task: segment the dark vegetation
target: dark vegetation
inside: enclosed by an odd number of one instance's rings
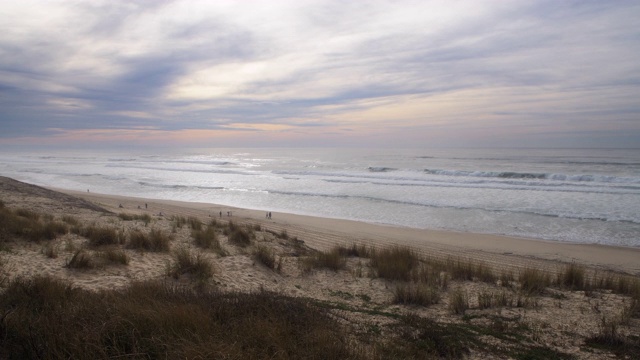
[[[0,329],[3,339],[0,349],[0,359],[95,359],[118,358],[138,359],[161,358],[287,359],[341,359],[360,358],[352,350],[339,325],[326,311],[303,299],[292,298],[272,293],[222,293],[215,291],[197,292],[191,289],[150,282],[133,284],[125,290],[115,291],[91,292],[75,288],[62,281],[47,276],[12,281],[0,297],[0,313],[3,314]]]
[[[41,216],[40,214],[24,209],[19,209],[13,210],[5,207],[3,202],[0,206],[0,243],[7,243],[11,238],[16,237],[35,242],[52,240],[69,232],[69,228],[67,224],[63,222],[55,220],[50,216]]]

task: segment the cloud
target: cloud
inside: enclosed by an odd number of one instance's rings
[[[469,130],[462,140],[464,127],[485,134],[498,133],[507,138],[509,128],[516,144],[523,137],[556,131],[570,137],[563,124],[588,127],[595,134],[610,127],[640,134],[637,100],[640,96],[640,65],[635,58],[640,51],[640,31],[634,23],[640,14],[640,5],[624,2],[581,1],[577,2],[535,1],[530,2],[402,1],[341,2],[337,1],[191,1],[122,2],[104,1],[48,1],[4,2],[0,9],[0,141],[51,136],[51,128],[60,133],[112,131],[103,141],[118,139],[118,134],[156,129],[166,138],[172,131],[179,140],[196,129],[213,138],[244,134],[249,129],[280,142],[285,134],[297,134],[296,144],[311,139],[349,143],[355,132],[362,144],[373,143],[389,128],[397,139],[412,138],[417,147],[433,128],[444,141],[480,141]]]

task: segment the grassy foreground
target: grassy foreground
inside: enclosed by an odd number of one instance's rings
[[[506,271],[472,259],[428,257],[403,246],[372,247],[356,244],[335,247],[324,252],[312,249],[283,229],[265,228],[258,224],[227,221],[178,216],[168,218],[120,213],[78,218],[68,215],[49,215],[29,209],[5,207],[0,200],[0,359],[153,359],[157,358],[222,359],[423,359],[448,358],[576,359],[609,356],[633,359],[640,353],[640,279],[636,276],[597,271],[575,264],[564,264],[555,269],[527,267],[516,272]],[[133,282],[113,290],[86,290],[72,281],[111,273],[128,274],[128,269],[150,259],[162,259],[165,268],[147,281]],[[28,249],[36,249],[23,264],[32,269],[33,264],[65,266],[60,275],[10,276],[16,263],[5,262]],[[277,284],[296,296],[270,291],[235,291],[225,286],[225,264],[228,272],[238,267],[233,277],[260,277],[259,287]],[[571,328],[556,326],[555,317],[571,323]]]

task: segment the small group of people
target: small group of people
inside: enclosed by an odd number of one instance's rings
[[[273,218],[272,217],[272,213],[271,212],[267,212],[266,214],[266,218],[269,219]]]
[[[227,216],[230,217],[232,216],[232,212],[231,211],[227,211]],[[220,218],[222,218],[223,214],[221,210],[219,213]]]

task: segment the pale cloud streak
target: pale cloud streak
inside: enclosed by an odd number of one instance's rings
[[[604,146],[615,139],[615,132],[624,133],[625,146],[640,144],[640,66],[635,57],[640,53],[640,31],[635,24],[640,14],[640,6],[632,2],[482,1],[384,1],[352,2],[325,1],[29,1],[0,3],[0,144],[23,141],[89,139],[111,144],[135,139],[149,144],[158,141],[199,145],[234,137],[229,143],[243,146],[302,144],[374,145],[385,132],[398,145],[490,145],[496,142],[548,146],[551,133],[559,147],[574,128],[576,135],[572,142],[584,146]]]

